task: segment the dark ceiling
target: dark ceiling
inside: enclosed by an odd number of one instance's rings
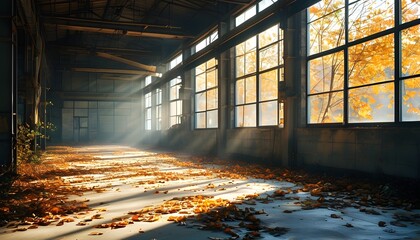
[[[61,57],[66,56],[70,59],[71,67],[98,68],[109,68],[109,61],[116,62],[119,69],[124,65],[124,59],[147,65],[158,65],[167,60],[177,50],[184,40],[192,39],[207,30],[229,14],[256,1],[254,0],[76,0],[35,0],[45,35],[47,54]],[[128,64],[127,69],[135,69],[132,64]]]

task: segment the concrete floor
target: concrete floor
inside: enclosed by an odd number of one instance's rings
[[[75,220],[58,227],[56,221],[47,226],[41,226],[36,229],[18,231],[14,228],[0,227],[0,240],[69,239],[156,239],[160,240],[169,239],[195,240],[206,239],[242,239],[251,232],[240,226],[240,220],[224,221],[239,237],[234,236],[219,230],[202,230],[206,225],[192,218],[177,224],[166,220],[171,216],[183,216],[183,213],[157,214],[158,220],[151,222],[135,221],[121,228],[94,228],[94,226],[133,219],[133,212],[149,208],[156,209],[168,200],[190,196],[210,196],[237,204],[238,209],[254,212],[261,225],[260,235],[264,239],[420,239],[420,211],[395,208],[383,208],[376,206],[369,206],[369,211],[361,211],[360,207],[349,204],[342,208],[325,207],[313,207],[306,211],[303,203],[317,202],[320,196],[313,196],[310,192],[292,191],[303,188],[299,184],[283,181],[259,179],[236,174],[234,165],[230,167],[231,172],[225,171],[226,166],[215,164],[196,164],[186,161],[199,158],[186,155],[167,154],[121,146],[89,146],[71,148],[72,159],[67,162],[66,168],[73,170],[73,175],[59,176],[67,183],[87,189],[82,196],[70,196],[69,200],[86,201],[90,210],[68,215]],[[53,149],[46,156],[46,163],[53,158],[60,157],[60,152]],[[325,195],[325,198],[342,203],[346,202],[345,197]],[[395,216],[408,216],[409,221],[395,223]],[[194,215],[193,209],[187,209],[190,215]],[[378,226],[379,221],[384,221],[384,226]]]

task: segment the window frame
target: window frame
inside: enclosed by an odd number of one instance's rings
[[[219,94],[218,71],[218,63],[217,59],[213,58],[198,66],[194,70],[194,130],[211,129],[217,129],[219,126],[218,120],[219,112],[218,104],[219,98]],[[215,108],[208,109],[208,93],[211,91],[216,91],[216,97],[217,103]],[[214,112],[215,110],[217,114],[216,125],[215,127],[209,127],[208,124],[209,117],[208,116],[209,112]],[[205,93],[205,106],[204,110],[198,110],[197,95]],[[204,89],[197,90],[197,76],[204,76]],[[215,86],[208,87],[208,82],[207,75],[213,73],[214,75]],[[198,114],[204,114],[204,127],[198,127]],[[204,71],[197,74],[197,69],[204,64]],[[213,61],[214,61],[214,65],[209,65]]]
[[[234,119],[233,124],[234,128],[258,128],[271,127],[284,128],[284,103],[280,98],[278,89],[280,82],[284,81],[284,74],[285,70],[284,63],[284,30],[280,28],[280,24],[279,23],[267,28],[243,42],[234,47],[235,78],[234,79]],[[262,81],[262,75],[263,75],[272,71],[277,71],[276,75],[277,77],[277,97],[267,100],[262,100],[260,85]],[[244,65],[244,71],[242,75],[238,76],[238,66],[237,68],[238,59],[253,51],[255,51],[256,60],[255,63],[255,71],[250,73],[246,73],[246,66]],[[261,70],[260,54],[266,50],[276,45],[277,49],[276,56],[277,54],[277,64]],[[265,121],[261,120],[262,114],[262,104],[276,102],[276,124],[261,124]],[[245,107],[255,105],[255,125],[247,126],[239,126],[238,117],[238,113],[245,111]],[[277,39],[260,47],[260,41],[259,36],[271,28],[277,28]],[[248,78],[255,78],[255,101],[251,102],[246,102],[246,82]],[[238,54],[237,51],[237,47],[243,43],[246,47],[246,42],[255,37],[255,48],[253,48],[248,52],[245,46],[244,53]],[[244,99],[243,103],[238,103],[238,81],[244,81],[244,89],[243,91]],[[241,123],[245,123],[246,118],[244,117]],[[244,57],[243,63],[246,64],[246,57]],[[242,107],[242,111],[238,110]]]
[[[306,35],[307,37],[307,51],[306,64],[307,68],[305,100],[306,104],[305,119],[306,125],[312,127],[348,127],[365,126],[369,127],[373,126],[420,125],[420,117],[414,121],[407,121],[403,120],[403,110],[402,89],[405,80],[420,78],[420,73],[408,76],[402,76],[402,37],[403,31],[420,25],[420,18],[404,22],[403,21],[401,10],[401,0],[396,0],[392,1],[394,13],[393,16],[393,25],[384,30],[379,31],[350,41],[349,36],[349,6],[362,1],[351,1],[343,0],[344,8],[344,36],[345,34],[344,44],[313,54],[310,53],[310,24],[326,16],[331,13],[310,20],[310,8],[307,9]],[[354,86],[350,85],[349,69],[350,67],[350,51],[352,47],[378,40],[392,35],[393,51],[393,59],[392,68],[393,78]],[[393,89],[391,89],[393,101],[392,121],[365,121],[361,120],[357,121],[351,121],[350,117],[350,91],[355,91],[358,89],[368,88],[376,86],[379,87],[386,84],[393,84]],[[320,93],[310,93],[309,90],[311,74],[310,62],[339,52],[343,52],[344,60],[343,87],[339,90],[319,92]],[[310,97],[339,91],[343,92],[343,111],[342,109],[343,120],[339,122],[311,122],[310,115],[311,110]],[[372,109],[375,107],[371,105]]]

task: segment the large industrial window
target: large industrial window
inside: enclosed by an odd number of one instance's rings
[[[176,124],[180,124],[181,123],[182,111],[182,101],[180,98],[180,94],[181,84],[182,82],[180,77],[176,77],[178,78],[173,79],[169,82],[170,86],[170,127]]]
[[[307,88],[308,123],[312,124],[329,123],[377,123],[415,121],[420,121],[420,49],[418,45],[420,41],[420,4],[414,0],[348,0],[323,0],[309,8],[308,27],[309,42],[308,51],[308,67],[309,73]]]
[[[148,130],[152,130],[152,96],[151,92],[145,94],[145,129]]]
[[[161,130],[162,126],[161,127],[162,119],[162,90],[158,88],[155,90],[156,104],[156,110],[155,108],[156,116],[156,130]]]
[[[283,126],[283,104],[278,102],[278,89],[279,81],[283,81],[284,72],[283,63],[283,33],[278,24],[268,29],[238,45],[235,47],[236,53],[235,57],[236,67],[235,100],[235,127],[242,127],[271,126]]]
[[[218,128],[218,89],[217,66],[217,59],[212,59],[195,68],[195,127],[199,129],[202,128]]]

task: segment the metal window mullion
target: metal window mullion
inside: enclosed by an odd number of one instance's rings
[[[348,76],[349,76],[348,72],[349,68],[348,63],[348,52],[349,44],[348,46],[349,40],[348,32],[349,24],[349,15],[348,17],[349,9],[349,5],[348,0],[345,0],[344,26],[345,35],[344,52],[344,77],[343,82],[344,80],[343,89],[343,124],[347,125],[349,122],[349,80]]]
[[[260,61],[259,54],[260,56],[259,38],[259,34],[257,34],[255,35],[256,41],[256,49],[255,47],[256,55],[256,63],[255,61],[256,67],[255,77],[256,75],[256,112],[255,116],[256,120],[256,127],[259,127],[260,125],[260,120],[259,122],[260,116],[259,108],[260,96]]]
[[[400,44],[401,40],[401,32],[397,26],[399,26],[401,22],[400,7],[400,0],[395,0],[394,5],[394,62],[394,117],[394,123],[398,123],[402,121],[401,100],[402,94],[400,91],[400,85],[402,81],[400,80],[401,72],[400,74],[401,64],[401,48]]]

